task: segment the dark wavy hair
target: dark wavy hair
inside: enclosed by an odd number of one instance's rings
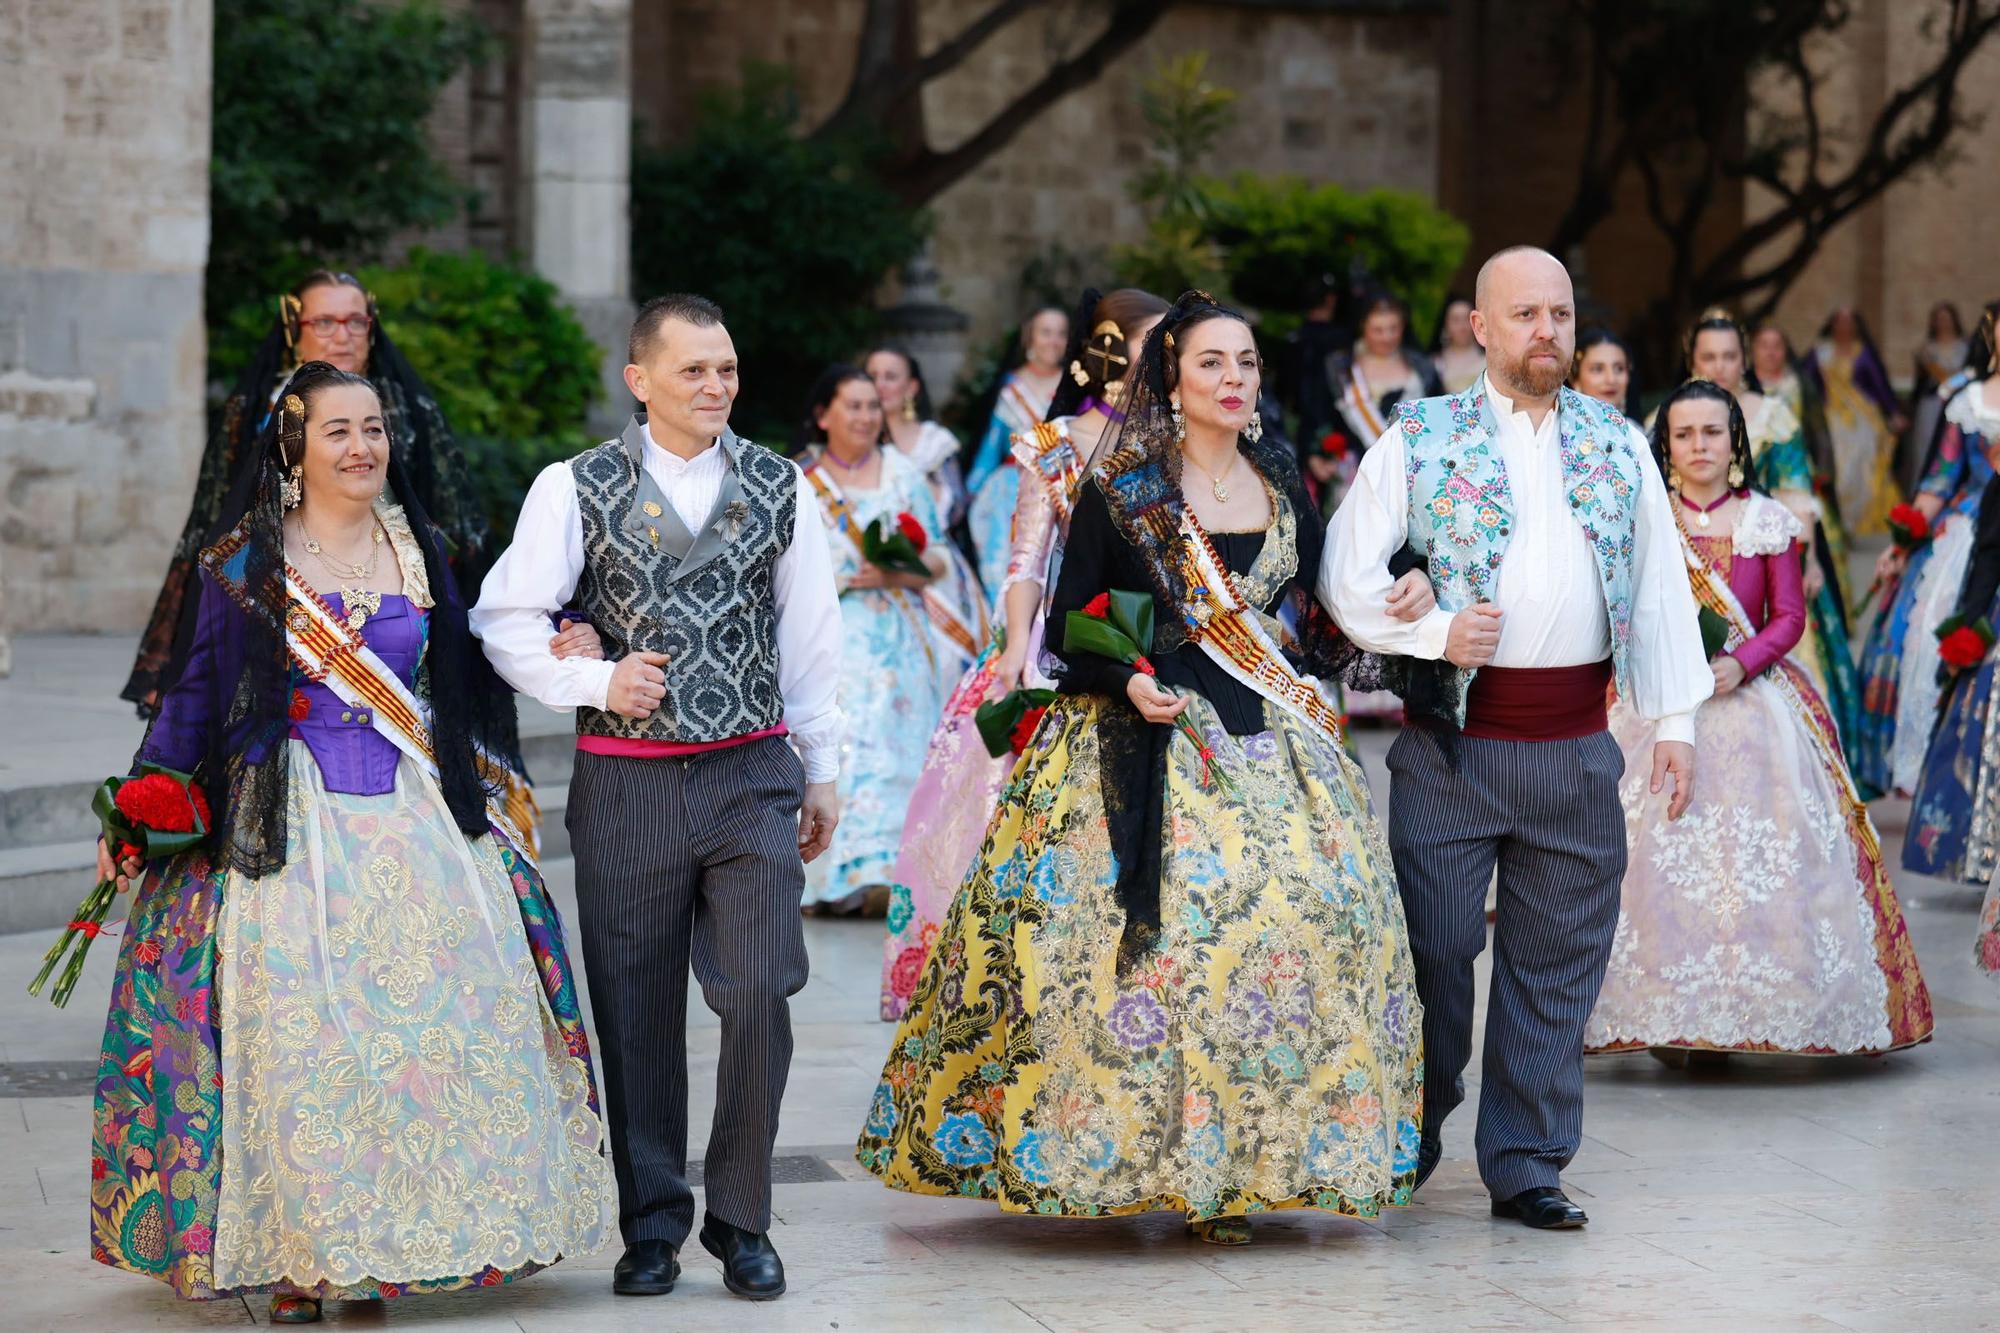
[[[1731,462],[1739,468],[1743,481],[1737,489],[1757,490],[1755,469],[1746,419],[1736,396],[1711,380],[1697,378],[1688,380],[1671,392],[1658,408],[1651,436],[1653,452],[1662,477],[1671,476],[1674,470],[1671,458],[1671,411],[1680,403],[1690,401],[1721,402],[1727,407],[1731,447]]]
[[[1604,325],[1589,325],[1578,333],[1570,371],[1565,381],[1570,388],[1576,388],[1586,353],[1595,348],[1608,345],[1616,348],[1624,354],[1627,363],[1628,379],[1625,400],[1619,407],[1628,417],[1637,420],[1639,403],[1637,364],[1629,344],[1614,331]]]
[[[827,435],[817,419],[834,401],[845,384],[856,381],[865,382],[873,389],[873,380],[862,368],[851,363],[842,362],[830,365],[818,376],[813,385],[802,417],[794,429],[791,452],[796,456],[815,444],[826,444]],[[885,414],[883,430],[886,435],[887,423]]]
[[[219,809],[212,849],[219,862],[253,877],[272,873],[286,862],[288,714],[294,674],[281,620],[285,596],[284,512],[279,483],[303,449],[303,433],[321,396],[335,387],[361,387],[381,397],[373,382],[321,362],[307,362],[291,378],[279,403],[295,396],[305,408],[299,423],[285,410],[273,412],[223,506],[215,540],[242,538],[249,608],[231,600],[237,620],[184,636],[162,676],[163,695],[182,684],[207,692],[207,753],[196,771]],[[433,602],[414,691],[427,706],[441,790],[456,826],[470,837],[487,833],[490,791],[479,774],[478,750],[503,759],[513,738],[513,695],[496,678],[467,625],[466,609],[449,566],[443,534],[429,517],[392,448],[384,497],[401,506],[420,549]],[[204,658],[204,671],[190,678],[189,665]],[[207,583],[215,578],[205,567],[199,576]]]

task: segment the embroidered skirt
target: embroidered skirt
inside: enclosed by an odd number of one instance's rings
[[[1188,710],[1233,786],[1212,785],[1192,744],[1176,733],[1168,757],[1161,899],[1163,927],[1152,949],[1121,970],[1117,957],[1123,926],[1100,788],[1096,700],[1060,698],[1007,783],[982,849],[952,905],[898,1029],[856,1153],[892,1189],[993,1200],[1007,1211],[1083,1217],[1172,1209],[1200,1218],[1306,1206],[1365,1217],[1410,1198],[1422,1103],[1421,1012],[1391,861],[1360,770],[1340,748],[1267,704],[1267,731],[1232,738],[1198,695]]]

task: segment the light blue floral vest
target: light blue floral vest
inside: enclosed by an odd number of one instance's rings
[[[1515,510],[1498,442],[1498,425],[1482,379],[1460,394],[1404,402],[1397,408],[1405,442],[1410,546],[1426,556],[1438,604],[1451,612],[1495,596],[1498,572],[1514,526]],[[1594,550],[1608,616],[1616,679],[1622,692],[1626,691],[1636,537],[1635,516],[1642,479],[1641,463],[1624,415],[1613,408],[1563,387],[1557,398],[1559,445],[1566,494],[1572,512]],[[1433,695],[1437,711],[1461,729],[1465,719],[1465,692],[1476,672],[1443,665],[1458,678]]]

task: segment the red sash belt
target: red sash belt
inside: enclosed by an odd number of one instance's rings
[[[1482,668],[1474,678],[1467,695],[1467,719],[1462,734],[1474,738],[1536,742],[1575,739],[1607,730],[1607,688],[1613,678],[1613,663],[1608,659],[1591,664],[1550,668]]]

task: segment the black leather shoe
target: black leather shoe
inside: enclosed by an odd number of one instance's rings
[[[1537,1187],[1522,1192],[1506,1200],[1493,1199],[1491,1210],[1493,1217],[1517,1220],[1530,1227],[1538,1229],[1574,1229],[1586,1226],[1588,1219],[1584,1211],[1565,1196],[1560,1189],[1552,1187]]]
[[[702,1247],[722,1262],[724,1286],[731,1292],[745,1299],[760,1301],[775,1299],[785,1292],[786,1284],[782,1262],[766,1234],[748,1232],[707,1214],[698,1237]]]
[[[613,1289],[615,1294],[646,1296],[665,1295],[673,1290],[680,1271],[674,1247],[663,1240],[647,1239],[629,1244],[614,1269]]]
[[[1422,1188],[1441,1162],[1442,1148],[1440,1139],[1425,1135],[1420,1138],[1420,1144],[1412,1192]]]

